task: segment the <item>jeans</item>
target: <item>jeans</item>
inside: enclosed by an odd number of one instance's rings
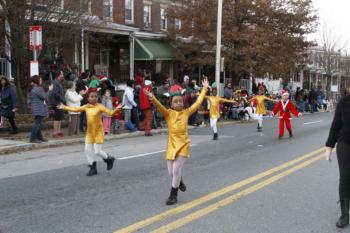
[[[44,121],[44,116],[35,116],[34,126],[33,124],[30,140],[42,140],[43,138],[41,131],[42,125],[43,119]]]
[[[132,110],[132,122],[136,128],[136,129],[140,129],[140,122],[139,113],[139,109],[136,107],[135,106]]]
[[[87,126],[86,123],[86,114],[85,112],[81,112],[80,114],[80,118],[79,125],[80,132],[85,132]]]

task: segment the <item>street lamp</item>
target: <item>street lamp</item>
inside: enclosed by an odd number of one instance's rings
[[[221,52],[221,36],[222,18],[222,8],[223,0],[218,0],[218,5],[217,24],[217,30],[216,49],[216,57],[215,76],[215,81],[217,85],[219,85],[217,89],[218,97],[220,94],[220,70]]]

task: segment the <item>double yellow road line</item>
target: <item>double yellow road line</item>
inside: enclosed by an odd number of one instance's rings
[[[230,204],[237,200],[273,183],[321,159],[323,155],[319,154],[324,152],[324,148],[321,148],[312,152],[295,159],[254,176],[241,181],[214,192],[190,202],[179,206],[149,218],[143,220],[121,229],[113,233],[126,233],[135,232],[148,226],[166,219],[186,211],[236,190],[266,177],[272,176],[264,180],[243,190],[217,202],[167,224],[153,231],[155,233],[163,233],[172,231],[206,215],[222,207]],[[276,173],[278,174],[271,176]]]

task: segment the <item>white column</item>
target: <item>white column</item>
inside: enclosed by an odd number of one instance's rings
[[[129,40],[129,51],[130,55],[129,53],[130,58],[129,63],[130,63],[129,66],[129,72],[130,80],[134,80],[134,49],[135,37],[134,33],[130,33]]]
[[[300,73],[300,77],[301,89],[303,89],[304,73],[304,70],[301,70]]]
[[[216,48],[216,59],[215,76],[215,80],[218,86],[217,91],[218,96],[220,96],[220,71],[221,53],[221,35],[222,17],[222,8],[223,0],[218,0],[218,5],[217,24],[217,29]]]
[[[85,50],[84,52],[85,46],[84,30],[82,27],[81,32],[81,72],[84,72],[85,70]]]
[[[10,43],[7,37],[10,36],[11,32],[10,26],[7,20],[5,20],[5,31],[6,29],[5,37],[5,52],[8,60],[7,63],[7,74],[6,74],[9,79],[13,78],[12,77],[12,68],[10,60],[11,60],[11,48]],[[6,36],[6,34],[9,35],[7,36]]]
[[[90,35],[86,34],[84,40],[85,38],[85,69],[89,69],[89,36]]]

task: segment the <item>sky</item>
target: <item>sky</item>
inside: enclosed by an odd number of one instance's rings
[[[345,49],[349,55],[350,53],[350,0],[313,0],[314,9],[318,10],[319,19],[319,23],[318,30],[315,34],[311,35],[310,34],[310,38],[315,40],[320,41],[322,37],[323,31],[329,31],[332,37],[330,38],[339,39],[339,47],[344,47],[346,44]],[[326,30],[324,28],[329,28]]]

